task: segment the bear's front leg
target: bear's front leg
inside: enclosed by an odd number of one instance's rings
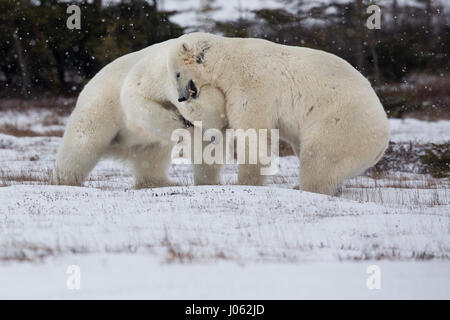
[[[177,185],[170,181],[167,175],[167,171],[170,165],[173,145],[169,143],[155,143],[148,146],[136,147],[136,149],[131,152],[130,160],[133,168],[135,179],[135,188],[149,188],[170,186]]]
[[[166,109],[160,104],[144,97],[135,91],[121,93],[121,102],[125,115],[125,119],[126,127],[131,131],[140,134],[150,141],[160,140],[166,142],[171,142],[172,133],[177,129],[184,128],[185,126],[182,120],[181,116],[172,111]]]
[[[267,129],[248,129],[244,135],[243,131],[237,130],[235,131],[236,137],[236,141],[238,168],[238,185],[254,185],[259,186],[264,185],[267,173],[263,174],[266,169],[266,172],[271,163],[271,146],[270,139],[267,138]],[[259,130],[264,130],[264,133],[263,133]]]
[[[72,140],[70,141],[63,141],[58,152],[57,158],[53,172],[51,183],[57,185],[81,186],[89,173],[93,168],[100,158],[102,154],[102,149],[95,149],[95,150],[86,144],[77,142]]]
[[[271,107],[261,105],[260,100],[252,97],[259,97],[262,95],[257,91],[253,92],[249,89],[244,90],[228,97],[226,107],[229,127],[233,129],[236,140],[236,150],[238,166],[238,185],[255,185],[259,186],[264,184],[267,175],[271,174],[273,161],[272,153],[274,148],[278,156],[278,134],[273,135],[271,130],[275,128],[274,118],[269,111]]]
[[[202,164],[194,164],[194,184],[197,185],[217,185],[221,184],[220,173],[222,166],[225,162],[226,158],[226,152],[225,129],[219,130],[215,129],[210,140],[203,141],[202,147],[201,151],[206,151],[210,148],[213,147],[215,151],[213,151],[215,160],[212,164],[210,161],[208,165],[207,160],[202,153],[201,157],[202,159]],[[193,156],[195,151],[192,143],[191,154],[191,160],[193,164],[194,160]],[[218,152],[217,158],[215,153]],[[213,154],[208,154],[211,156]]]

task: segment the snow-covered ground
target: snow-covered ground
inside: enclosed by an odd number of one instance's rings
[[[408,141],[423,143],[442,143],[450,141],[450,121],[446,120],[431,122],[412,119],[390,119],[391,137],[391,141],[396,142],[410,142]]]
[[[73,299],[93,299],[97,298],[114,299],[396,299],[400,298],[409,299],[448,299],[450,286],[449,263],[441,262],[422,262],[386,261],[376,262],[381,274],[380,289],[369,290],[366,284],[369,275],[365,272],[372,262],[327,262],[286,264],[274,263],[249,263],[242,265],[233,262],[223,261],[212,264],[165,264],[148,255],[129,254],[125,255],[75,255],[58,259],[52,259],[44,264],[9,264],[1,268],[0,277],[0,298],[12,299],[16,298]],[[80,266],[80,290],[68,290],[66,284],[68,276],[66,270],[69,264]]]
[[[172,179],[186,186],[139,190],[133,190],[131,172],[121,163],[105,159],[94,170],[84,188],[45,185],[45,181],[52,168],[60,138],[46,134],[63,129],[66,118],[35,110],[19,114],[0,112],[0,127],[7,125],[34,132],[36,137],[20,137],[0,133],[0,187],[0,221],[0,298],[310,298],[450,298],[450,210],[449,181],[409,172],[387,172],[381,177],[361,176],[347,181],[339,198],[292,190],[298,179],[298,163],[295,157],[281,157],[279,174],[270,178],[266,187],[236,186],[236,167],[228,164],[223,171],[223,186],[192,186],[192,172],[188,165],[172,165],[169,172]],[[391,120],[392,141],[446,142],[450,140],[450,121],[428,122],[408,120]],[[381,289],[369,290],[365,282],[372,275],[365,273],[370,265],[377,265],[380,271]],[[69,290],[66,283],[72,276],[66,272],[70,265],[80,266],[81,290]]]

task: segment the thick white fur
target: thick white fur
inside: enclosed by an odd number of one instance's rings
[[[177,86],[180,91],[187,81],[193,80],[197,86],[211,85],[218,88],[224,93],[226,102],[225,108],[229,126],[236,129],[279,129],[280,137],[290,142],[300,161],[300,186],[302,190],[332,195],[336,193],[343,180],[356,175],[373,165],[381,158],[387,146],[389,138],[388,120],[381,104],[370,84],[360,73],[344,60],[336,56],[319,50],[281,45],[259,39],[226,38],[204,33],[193,33],[177,38],[178,44],[168,57],[169,72],[181,72],[181,77]],[[259,176],[259,165],[240,165],[238,181],[241,184],[263,184],[264,176]]]
[[[170,163],[171,151],[174,143],[171,139],[172,131],[185,127],[181,117],[174,105],[178,104],[178,95],[174,82],[175,75],[168,73],[166,61],[167,52],[175,42],[170,40],[121,57],[104,67],[84,88],[80,94],[75,108],[68,121],[61,146],[58,151],[53,177],[53,184],[82,185],[90,171],[103,156],[110,156],[129,161],[134,171],[136,187],[150,187],[170,185],[166,172]],[[224,115],[224,98],[222,93],[215,88],[204,86],[200,91],[199,97],[183,103],[186,114],[194,114],[198,110],[202,110],[203,122],[205,129],[209,126],[222,128],[227,124]],[[204,184],[217,181],[218,167],[195,166],[195,183]]]

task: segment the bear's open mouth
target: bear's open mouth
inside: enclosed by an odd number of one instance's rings
[[[198,97],[198,92],[199,92],[193,80],[189,80],[189,81],[184,90],[183,95],[182,95],[178,98],[178,102],[182,102],[186,101],[191,98],[195,98],[194,99]]]
[[[189,96],[189,97],[196,98],[198,94],[198,90],[196,86],[195,85],[195,84],[191,79],[188,84]]]

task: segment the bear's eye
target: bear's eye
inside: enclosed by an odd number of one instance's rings
[[[176,74],[176,78],[180,78],[180,73],[178,71]]]

